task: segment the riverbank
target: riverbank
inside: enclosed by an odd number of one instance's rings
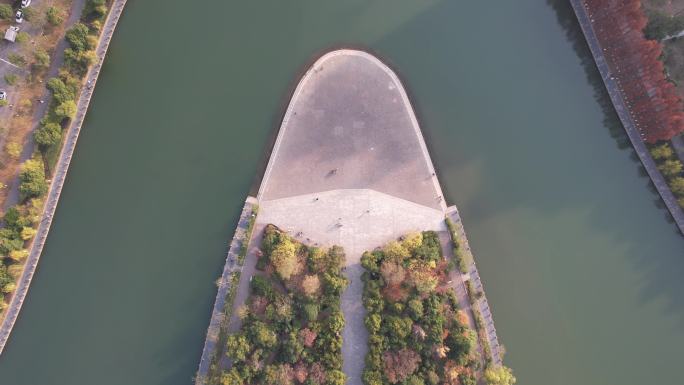
[[[503,365],[503,351],[500,345],[494,324],[493,317],[480,277],[466,234],[462,219],[456,206],[450,206],[447,210],[446,215],[452,241],[462,254],[458,262],[459,267],[455,273],[464,287],[470,301],[469,305],[473,314],[475,326],[484,355],[486,364]]]
[[[228,324],[230,320],[236,291],[236,286],[242,273],[245,254],[250,241],[258,206],[255,198],[248,196],[242,210],[232,239],[230,244],[222,274],[217,283],[218,289],[198,370],[195,379],[195,384],[200,385],[207,384],[212,366],[218,365],[221,359],[218,355],[222,355],[226,337]]]
[[[41,255],[53,218],[76,144],[92,95],[102,65],[114,31],[125,6],[127,0],[114,0],[111,9],[103,26],[96,50],[96,62],[88,71],[78,102],[75,117],[71,122],[66,134],[67,135],[59,155],[51,183],[48,191],[42,216],[38,226],[37,232],[33,239],[23,272],[17,284],[16,290],[5,313],[6,315],[0,327],[0,354],[4,350],[27,293]]]
[[[603,54],[603,50],[597,38],[590,18],[582,0],[571,0],[570,2],[576,15],[595,62],[616,112],[620,119],[633,147],[651,180],[661,197],[680,232],[684,235],[684,211],[679,204],[677,199],[668,185],[666,180],[660,172],[641,136],[621,93],[618,81],[612,74],[608,64]]]

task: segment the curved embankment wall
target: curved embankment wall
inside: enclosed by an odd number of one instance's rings
[[[640,160],[674,220],[681,233],[684,234],[684,211],[679,205],[674,195],[667,184],[665,179],[658,169],[645,144],[642,139],[634,121],[620,91],[618,83],[612,76],[608,63],[603,54],[603,50],[598,40],[586,8],[581,0],[570,0],[571,3],[600,74],[614,107],[631,142]]]
[[[101,36],[96,50],[97,60],[86,76],[84,85],[77,104],[77,113],[70,126],[60,154],[46,199],[43,215],[29,252],[24,270],[17,283],[17,288],[12,298],[5,317],[0,328],[0,355],[4,349],[28,291],[31,282],[36,269],[48,234],[70,163],[91,98],[102,65],[114,31],[121,15],[127,0],[114,0],[107,18],[103,26]]]

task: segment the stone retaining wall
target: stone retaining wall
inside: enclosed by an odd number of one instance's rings
[[[619,80],[613,77],[609,66],[603,54],[603,50],[594,31],[590,16],[582,0],[569,0],[576,15],[595,62],[611,99],[613,105],[634,148],[649,176],[682,234],[684,234],[684,212],[678,203],[676,198],[670,189],[665,179],[658,169],[645,144],[626,104],[620,91]]]

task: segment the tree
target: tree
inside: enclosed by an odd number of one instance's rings
[[[34,58],[35,60],[32,67],[36,70],[43,70],[48,68],[50,64],[50,57],[48,53],[44,50],[39,48],[34,51]]]
[[[46,19],[51,26],[56,26],[60,25],[63,21],[63,18],[61,10],[53,6],[51,6],[47,9],[46,14]]]
[[[674,194],[678,195],[679,196],[684,196],[684,177],[673,177],[670,182],[670,186]]]
[[[221,385],[243,385],[245,382],[240,375],[236,368],[231,368],[228,372],[224,372],[221,376]]]
[[[4,77],[6,83],[11,86],[16,84],[18,78],[19,77],[15,74],[8,73],[10,74],[5,74]]]
[[[314,343],[317,336],[317,333],[308,328],[304,328],[299,331],[299,338],[302,344],[306,347],[312,347]]]
[[[20,262],[27,258],[29,254],[28,250],[24,249],[20,249],[16,250],[12,250],[9,254],[9,257],[14,260]]]
[[[408,235],[403,238],[402,244],[408,251],[412,252],[417,248],[422,245],[423,239],[423,234],[419,232],[417,233],[413,233]]]
[[[276,345],[277,341],[277,337],[274,331],[273,331],[264,323],[260,321],[256,321],[250,326],[249,330],[251,339],[260,347],[267,349],[271,349]]]
[[[71,100],[69,100],[62,103],[56,107],[54,111],[57,116],[61,118],[72,118],[77,111],[77,106],[75,102]]]
[[[7,4],[0,4],[0,19],[4,19],[6,20],[11,18],[14,14],[13,10],[11,6]]]
[[[25,200],[29,198],[38,197],[42,195],[46,192],[48,187],[45,176],[43,163],[39,160],[35,159],[30,159],[22,164],[20,174],[20,185],[19,189],[22,200]]]
[[[20,235],[21,235],[21,239],[26,241],[29,240],[34,237],[37,232],[34,228],[30,227],[23,227],[23,228]]]
[[[89,16],[98,19],[103,19],[107,12],[107,8],[104,0],[88,0],[86,4],[85,11],[84,13]]]
[[[5,150],[10,157],[14,159],[18,159],[21,154],[22,148],[22,146],[18,143],[14,142],[10,142],[5,146]]]
[[[662,144],[654,147],[650,150],[652,157],[657,160],[660,159],[668,159],[672,157],[673,155],[673,151],[671,147],[666,143]]]
[[[342,371],[338,370],[331,370],[327,372],[327,380],[326,384],[329,385],[345,385],[346,380],[346,376]]]
[[[242,334],[233,334],[228,336],[226,344],[226,354],[231,358],[235,360],[243,361],[247,359],[247,355],[251,350],[251,346],[247,338]]]
[[[296,248],[293,242],[289,238],[284,238],[274,249],[270,257],[272,263],[277,273],[285,280],[289,280],[292,275],[299,273],[302,267],[299,262],[295,253]]]
[[[405,348],[398,351],[388,351],[383,354],[384,364],[384,373],[390,383],[395,384],[403,381],[416,371],[421,360],[420,356],[415,351]]]
[[[406,345],[406,338],[411,334],[413,322],[410,318],[390,315],[385,318],[385,332],[387,333],[391,343],[401,345]]]
[[[405,271],[403,267],[397,262],[388,260],[382,263],[380,269],[381,274],[387,286],[398,286],[404,281],[405,277]]]
[[[66,32],[66,39],[69,44],[74,51],[84,51],[90,48],[88,38],[89,30],[87,26],[81,23],[77,23]]]
[[[32,21],[35,17],[36,15],[36,11],[34,8],[29,6],[30,7],[23,7],[22,10],[24,19],[28,21]]]
[[[647,25],[644,29],[644,34],[646,38],[653,40],[661,40],[667,36],[672,35],[684,29],[684,19],[679,16],[671,16],[659,11],[649,11],[648,16],[649,21]]]
[[[22,44],[27,43],[30,39],[30,35],[26,32],[24,31],[20,31],[22,32],[17,33],[15,40],[18,43]]]
[[[59,78],[52,78],[47,81],[46,87],[52,92],[54,100],[59,104],[69,100],[75,100],[75,94],[73,90],[69,87]]]
[[[40,126],[35,132],[34,135],[34,139],[39,146],[48,147],[54,145],[60,142],[61,138],[61,128],[59,124],[53,123],[49,123]]]
[[[493,367],[489,367],[485,370],[484,377],[488,385],[511,385],[516,383],[516,378],[514,377],[511,369],[505,366],[495,366]]]
[[[64,50],[64,59],[66,67],[76,74],[82,76],[86,74],[88,67],[96,61],[96,55],[94,51],[80,51],[69,48]]]
[[[660,170],[663,175],[669,178],[678,175],[682,172],[683,166],[680,160],[667,160],[662,163],[658,165],[658,169]]]
[[[319,292],[320,286],[320,281],[317,275],[307,275],[302,281],[301,285],[303,293],[310,297],[314,297]]]
[[[16,53],[10,53],[8,56],[8,61],[13,64],[19,67],[25,67],[27,63],[26,58],[20,54]]]

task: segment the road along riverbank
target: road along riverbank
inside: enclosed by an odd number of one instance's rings
[[[635,151],[666,206],[680,232],[684,235],[684,212],[658,168],[640,134],[620,91],[620,87],[615,77],[612,76],[611,70],[604,56],[602,48],[594,30],[590,16],[582,0],[570,0],[571,3],[602,79],[615,109]]]
[[[254,239],[260,239],[259,231],[269,224],[274,224],[302,242],[316,246],[341,245],[346,255],[345,273],[350,282],[340,301],[345,320],[342,349],[344,361],[342,368],[347,377],[347,384],[360,385],[367,348],[367,332],[364,322],[365,311],[362,302],[361,255],[409,233],[432,230],[444,235],[448,232],[444,222],[447,206],[418,123],[407,95],[397,75],[377,58],[365,52],[353,50],[339,50],[328,53],[317,60],[305,74],[296,88],[286,111],[257,196],[259,208]],[[250,278],[245,272],[240,279],[240,291],[247,292]],[[233,306],[241,304],[238,298]]]
[[[258,208],[256,198],[248,197],[243,207],[231,242],[227,253],[226,260],[221,277],[217,280],[218,289],[198,370],[195,381],[196,385],[206,384],[209,373],[212,365],[217,365],[221,358],[216,355],[223,352],[222,347],[217,344],[225,343],[225,336],[230,318],[230,312],[226,313],[226,310],[232,309],[234,297],[237,289],[235,285],[241,276],[246,249],[251,239],[251,235]]]
[[[62,147],[46,199],[43,214],[33,241],[26,261],[24,270],[17,283],[17,287],[8,307],[6,316],[0,326],[0,355],[5,347],[24,301],[37,266],[46,240],[59,199],[69,166],[92,95],[99,73],[116,26],[126,4],[127,0],[114,0],[106,20],[102,28],[102,32],[96,50],[96,62],[89,70],[85,78],[84,86],[77,102],[77,112],[67,131],[66,138]]]

